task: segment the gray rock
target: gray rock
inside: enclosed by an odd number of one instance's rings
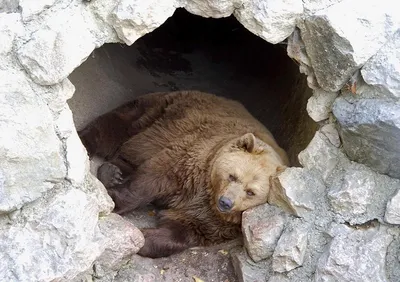
[[[33,1],[27,0],[19,0],[19,6],[21,7],[22,11],[22,16],[24,20],[24,21],[28,21],[32,19],[35,15],[39,14],[44,10],[49,8],[57,1],[55,0],[37,0]]]
[[[4,196],[0,198],[0,213],[8,212],[19,208],[24,204],[36,200],[45,192],[53,188],[54,184],[63,180],[66,174],[66,169],[61,151],[61,144],[54,129],[51,112],[43,100],[34,93],[30,87],[24,72],[11,70],[4,71],[0,70],[0,77],[8,78],[0,81],[0,131],[7,134],[0,134],[0,165],[4,178],[4,185],[0,194]]]
[[[265,204],[248,210],[243,213],[242,222],[242,231],[244,238],[244,244],[250,257],[256,262],[271,257],[283,230],[288,216],[280,209],[276,207]]]
[[[387,228],[379,225],[367,228],[355,229],[340,225],[335,227],[330,231],[333,238],[328,248],[323,255],[319,259],[315,275],[315,281],[341,281],[345,282],[350,281],[357,281],[362,282],[367,281],[386,282],[385,263],[386,249],[393,239],[392,235],[389,234]]]
[[[331,144],[338,148],[340,147],[341,143],[340,139],[339,134],[335,126],[335,124],[331,123],[329,124],[327,124],[322,127],[321,126],[320,132],[328,139]]]
[[[305,50],[305,45],[301,37],[300,29],[296,27],[292,34],[288,37],[287,42],[288,43],[287,48],[287,53],[289,57],[290,57],[298,63],[300,72],[307,76],[307,83],[310,88],[315,90],[320,88],[316,79],[314,72],[312,68],[310,59],[307,54]]]
[[[0,46],[0,55],[7,55],[12,49],[14,44],[14,40],[16,36],[23,34],[23,26],[20,19],[20,15],[17,13],[12,13],[10,14],[0,14],[0,42],[3,42]],[[0,13],[1,11],[1,2],[0,0]],[[4,66],[1,66],[0,69],[3,69]]]
[[[316,89],[313,93],[313,96],[309,98],[307,105],[307,111],[309,115],[314,121],[318,122],[329,118],[329,117],[333,103],[337,96],[337,92],[327,92],[320,89]]]
[[[291,212],[298,216],[302,217],[307,216],[308,212],[315,210],[316,199],[321,197],[325,190],[325,186],[319,175],[311,173],[305,169],[292,167],[286,169],[276,177],[273,179],[270,192],[269,191],[268,203],[278,206],[289,212]]]
[[[0,229],[0,258],[2,262],[0,266],[0,281],[49,281],[63,279],[70,280],[79,273],[89,268],[92,263],[104,250],[104,238],[98,229],[97,225],[99,209],[95,201],[82,192],[76,189],[72,189],[66,192],[44,198],[40,202],[41,208],[30,209],[26,224]]]
[[[233,14],[238,5],[233,1],[211,1],[194,0],[190,1],[185,1],[184,8],[189,12],[193,14],[208,18],[208,17],[215,18],[220,18],[227,17]]]
[[[299,26],[301,30],[302,38],[305,44],[306,50],[319,85],[326,91],[336,92],[341,89],[355,71],[359,68],[382,47],[385,43],[400,26],[400,15],[392,8],[393,2],[390,0],[385,0],[378,2],[372,2],[367,6],[363,0],[343,0],[322,10],[319,10],[312,14],[305,17],[304,23],[299,22]]]
[[[324,134],[318,131],[315,135],[306,149],[299,153],[298,157],[301,165],[305,168],[309,170],[314,170],[318,172],[322,177],[325,182],[328,178],[336,167],[341,161],[341,160],[345,159],[345,155],[338,148],[334,146]]]
[[[32,34],[30,39],[18,49],[18,58],[23,66],[27,71],[35,82],[41,85],[50,85],[58,83],[65,79],[71,72],[85,60],[96,46],[96,40],[88,28],[86,28],[87,24],[81,14],[76,13],[63,17],[63,31],[60,26],[56,26],[57,29],[48,28],[44,27]]]
[[[340,221],[345,221],[351,224],[362,224],[368,221],[375,219],[383,220],[386,204],[389,198],[396,190],[400,189],[400,181],[377,173],[371,170],[367,167],[353,162],[350,166],[344,167],[342,173],[338,173],[328,191],[328,196],[331,206],[337,217]]]
[[[90,173],[87,173],[84,183],[84,184],[79,187],[81,190],[89,195],[91,195],[93,199],[95,199],[99,207],[99,215],[104,216],[110,214],[112,210],[113,210],[115,205],[113,201],[110,196],[109,196],[107,191],[103,184],[94,176]]]
[[[350,97],[340,97],[336,99],[333,108],[333,112],[336,117],[339,124],[339,130],[342,140],[344,150],[350,159],[367,165],[379,172],[394,177],[400,177],[400,104],[384,100],[374,99],[357,99]]]
[[[235,271],[236,275],[238,278],[239,282],[256,282],[267,281],[268,277],[272,271],[271,270],[270,260],[265,260],[258,263],[255,263],[247,256],[246,251],[240,248],[232,252],[232,261]]]
[[[170,0],[161,2],[156,0],[148,1],[139,1],[121,0],[112,12],[113,26],[117,33],[120,39],[124,41],[127,45],[131,45],[138,39],[144,35],[154,30],[167,20],[171,16],[172,16],[175,10],[175,0]]]
[[[17,11],[19,4],[19,0],[0,0],[0,13],[12,13]]]
[[[272,264],[273,270],[277,272],[285,272],[290,271],[300,266],[303,264],[308,241],[308,230],[309,228],[308,223],[304,222],[300,219],[296,219],[289,222],[278,242],[275,250],[273,255]]]
[[[343,0],[303,0],[305,12],[308,14],[311,14],[317,11],[322,10],[323,10],[342,1]]]
[[[363,78],[366,83],[374,87],[374,92],[378,92],[380,96],[392,98],[400,98],[400,28],[389,41],[362,67],[361,72]]]
[[[303,12],[303,4],[301,0],[254,0],[252,1],[243,2],[239,9],[235,10],[234,14],[240,23],[250,31],[269,42],[275,44],[280,42],[287,38],[295,29],[296,22],[301,16]]]
[[[288,282],[291,280],[289,279],[285,276],[286,275],[281,274],[275,274],[269,278],[268,282]]]
[[[386,207],[386,211],[384,216],[384,220],[389,223],[392,224],[400,224],[400,190],[398,190],[396,194],[389,200]]]
[[[117,214],[113,213],[103,218],[100,218],[99,223],[100,232],[107,238],[106,247],[104,251],[94,264],[95,273],[96,277],[101,277],[110,272],[118,270],[128,259],[131,255],[137,253],[144,244],[144,238],[140,230]]]

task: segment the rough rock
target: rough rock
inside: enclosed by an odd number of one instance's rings
[[[21,46],[18,51],[18,57],[21,63],[35,82],[41,85],[52,85],[60,82],[66,78],[72,71],[84,61],[98,44],[97,40],[92,34],[83,16],[76,12],[63,17],[63,23],[53,27],[43,27],[32,34],[30,40]]]
[[[337,92],[327,92],[320,89],[316,89],[313,93],[313,96],[309,98],[307,105],[307,111],[309,115],[314,121],[318,122],[329,118],[329,114],[331,113],[331,108],[333,104],[333,103],[337,96]]]
[[[363,165],[355,163],[351,163],[350,165],[342,168],[342,172],[335,177],[327,195],[331,206],[336,215],[337,220],[349,222],[351,224],[361,224],[376,219],[383,221],[383,217],[385,212],[386,204],[391,195],[400,188],[400,181],[377,173],[371,170],[367,167]]]
[[[298,157],[301,165],[305,168],[309,170],[314,170],[318,172],[322,177],[325,182],[328,178],[341,160],[345,158],[345,155],[338,148],[334,146],[324,134],[318,131],[313,138],[309,144],[306,149],[299,153]]]
[[[244,238],[244,244],[250,257],[256,262],[271,257],[273,253],[278,240],[280,237],[285,225],[288,216],[279,208],[265,204],[248,210],[243,213],[242,222],[242,231]]]
[[[8,77],[0,82],[0,131],[7,134],[0,134],[0,165],[4,180],[4,186],[0,194],[0,213],[20,208],[24,204],[36,200],[45,192],[52,188],[54,184],[61,181],[66,176],[66,170],[61,152],[61,144],[55,132],[51,112],[45,103],[31,89],[25,75],[22,71],[0,71],[0,77]]]
[[[87,173],[89,169],[89,161],[87,157],[87,152],[82,143],[80,139],[74,126],[73,118],[72,113],[67,104],[64,109],[60,113],[55,121],[58,135],[60,139],[65,140],[66,150],[67,179],[71,181],[73,184],[78,185],[82,184]]]
[[[75,91],[75,88],[71,81],[67,79],[63,79],[60,83],[49,86],[45,86],[39,85],[31,81],[30,80],[30,85],[32,89],[35,93],[40,93],[40,95],[45,101],[48,106],[53,113],[53,115],[57,120],[60,112],[64,110],[66,106],[66,101],[71,98]]]
[[[100,232],[106,237],[108,237],[106,242],[107,246],[104,251],[94,264],[95,273],[96,277],[102,277],[108,272],[117,271],[125,261],[125,263],[131,255],[137,253],[144,244],[144,238],[140,230],[117,214],[113,213],[105,217],[99,219],[99,224]]]
[[[323,182],[317,174],[313,174],[305,169],[292,167],[285,170],[273,179],[268,199],[268,203],[278,206],[287,211],[301,217],[305,217],[309,211],[315,210],[315,205],[318,201],[316,200],[321,197],[325,190],[325,186]]]
[[[289,222],[278,242],[275,250],[273,255],[272,264],[273,270],[277,272],[285,272],[290,271],[300,266],[303,264],[308,241],[308,230],[309,228],[308,223],[304,222],[300,219],[296,219]]]
[[[173,255],[169,257],[155,259],[145,258],[135,255],[131,257],[128,263],[118,270],[118,273],[112,277],[108,276],[97,280],[99,282],[107,282],[111,281],[120,282],[130,281],[145,282],[157,282],[161,281],[165,282],[190,281],[194,281],[195,276],[203,281],[228,281],[237,282],[234,272],[233,266],[231,262],[231,255],[236,248],[242,249],[240,239],[222,244],[213,246],[207,248],[199,247],[188,249],[178,254]]]
[[[175,12],[175,0],[157,1],[159,0],[143,1],[137,0],[133,1],[129,0],[121,0],[112,12],[113,26],[117,33],[120,39],[124,41],[128,45],[132,45],[137,39],[159,27],[163,23]]]
[[[301,0],[254,0],[252,1],[245,1],[239,9],[235,10],[234,14],[240,23],[250,31],[269,42],[275,44],[280,42],[287,38],[295,29],[296,20],[299,19],[303,12],[303,4]]]
[[[307,54],[305,49],[305,45],[302,39],[299,28],[295,28],[292,34],[288,37],[287,42],[287,53],[289,57],[296,61],[299,65],[299,71],[307,76],[307,85],[312,89],[317,90],[315,89],[321,90],[316,79],[314,72],[312,68],[310,59]]]
[[[342,1],[343,0],[303,0],[304,5],[304,9],[307,14],[311,14],[314,13],[319,10],[323,10]]]
[[[350,97],[340,97],[336,99],[333,108],[333,112],[339,124],[339,130],[342,140],[344,149],[349,158],[353,160],[367,165],[380,173],[399,178],[400,176],[400,148],[399,144],[400,136],[400,104],[385,100],[375,99],[357,99]]]
[[[25,22],[26,21],[31,20],[34,15],[40,14],[43,10],[47,9],[53,5],[56,1],[57,0],[37,0],[33,1],[27,0],[19,0],[19,6],[21,7],[22,11],[22,16]]]
[[[83,192],[75,189],[42,199],[43,208],[30,210],[29,219],[26,223],[20,226],[13,226],[7,229],[0,229],[0,247],[2,251],[0,255],[1,262],[0,269],[0,281],[50,281],[63,278],[68,280],[89,267],[95,258],[101,254],[104,249],[104,238],[98,231],[97,225],[98,215],[98,207],[95,201],[89,197]]]
[[[366,83],[374,87],[374,92],[378,92],[381,97],[400,98],[400,28],[389,41],[362,67],[361,72],[363,78]]]
[[[14,40],[16,36],[22,34],[23,30],[23,26],[20,19],[20,15],[18,13],[4,14],[0,14],[0,42],[3,42],[0,46],[0,55],[7,55],[13,49]],[[0,66],[0,70],[4,68],[4,66]],[[0,11],[1,9],[1,1],[0,3]]]
[[[330,233],[333,238],[328,248],[320,258],[317,267],[315,275],[315,281],[369,281],[384,282],[388,281],[386,277],[385,268],[385,256],[387,247],[393,241],[393,236],[388,233],[388,228],[378,225],[357,230],[341,225],[333,227]]]
[[[370,5],[365,5],[365,1],[361,0],[344,0],[336,4],[329,6],[325,9],[319,10],[312,14],[305,17],[304,22],[299,25],[304,43],[319,85],[326,91],[334,92],[340,90],[349,79],[354,72],[364,64],[378,51],[400,26],[400,16],[395,9],[392,8],[393,2],[390,0],[385,0],[377,2],[371,2]]]
[[[248,282],[261,281],[265,281],[271,272],[271,265],[270,260],[265,260],[258,263],[254,263],[249,257],[246,253],[246,251],[241,248],[232,252],[232,261],[236,274],[238,278],[239,282]]]
[[[338,148],[340,147],[341,143],[339,134],[336,128],[334,123],[330,123],[325,125],[320,128],[320,132],[328,139],[331,144]]]
[[[284,275],[282,274],[277,273],[279,274],[275,274],[268,279],[267,281],[270,282],[288,282],[291,280],[289,279]]]
[[[384,218],[385,221],[391,224],[400,224],[400,190],[398,190],[396,194],[388,201]]]
[[[205,17],[219,18],[226,17],[230,16],[236,10],[238,5],[233,1],[219,1],[213,0],[209,1],[195,0],[188,0],[190,1],[185,1],[184,8],[189,12],[193,14]]]
[[[19,4],[19,0],[0,0],[0,13],[12,13],[17,11]]]
[[[92,196],[96,201],[99,207],[99,214],[100,216],[104,216],[110,214],[112,210],[113,210],[115,205],[113,201],[109,195],[106,189],[102,183],[94,176],[90,173],[87,173],[86,178],[85,176],[84,184],[79,186],[80,190]]]

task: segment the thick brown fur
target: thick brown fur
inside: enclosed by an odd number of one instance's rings
[[[282,167],[288,165],[286,153],[278,146],[270,132],[247,111],[240,103],[213,95],[195,91],[178,91],[180,92],[156,93],[143,96],[98,118],[79,133],[82,141],[90,156],[97,155],[106,159],[110,163],[103,166],[99,178],[104,184],[115,203],[115,212],[125,213],[153,202],[163,208],[159,214],[160,220],[157,228],[142,230],[145,236],[145,246],[139,251],[140,255],[151,257],[167,256],[193,246],[214,244],[238,237],[240,233],[241,214],[243,210],[266,201],[269,185],[269,177]],[[220,195],[227,195],[236,201],[230,212],[221,212],[216,205]],[[247,195],[250,184],[257,195],[252,198]]]

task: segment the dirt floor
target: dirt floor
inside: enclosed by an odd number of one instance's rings
[[[206,19],[192,15],[179,8],[173,17],[156,30],[140,39],[130,47],[120,44],[107,44],[93,52],[89,58],[68,77],[76,87],[76,93],[68,102],[74,115],[74,121],[78,131],[96,117],[138,96],[153,92],[195,89],[239,100],[248,108],[250,112],[268,127],[283,147],[288,150],[294,165],[299,151],[303,149],[313,135],[314,128],[305,111],[305,105],[310,94],[307,90],[304,77],[299,75],[298,68],[286,54],[285,45],[271,45],[246,30],[232,17],[221,19]],[[137,258],[133,258],[134,263],[120,271],[120,281],[128,281],[123,278],[141,265],[143,271],[159,275],[155,281],[192,281],[191,276],[203,277],[205,281],[235,281],[229,255],[219,252],[220,247],[207,250],[189,250],[184,253],[170,258],[154,260],[144,260],[139,264]],[[145,211],[128,217],[140,227],[151,223],[153,219]]]

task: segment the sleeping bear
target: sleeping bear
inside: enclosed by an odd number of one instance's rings
[[[287,155],[278,145],[269,131],[247,111],[243,105],[235,101],[198,91],[178,91],[144,95],[96,119],[79,133],[81,139],[90,157],[97,156],[104,158],[106,162],[98,169],[98,177],[107,189],[115,204],[115,212],[121,214],[137,209],[152,203],[160,209],[157,228],[142,229],[145,239],[145,245],[139,250],[139,255],[153,258],[167,256],[195,246],[205,246],[240,237],[241,213],[247,209],[261,204],[266,203],[270,187],[270,178],[289,165]]]

